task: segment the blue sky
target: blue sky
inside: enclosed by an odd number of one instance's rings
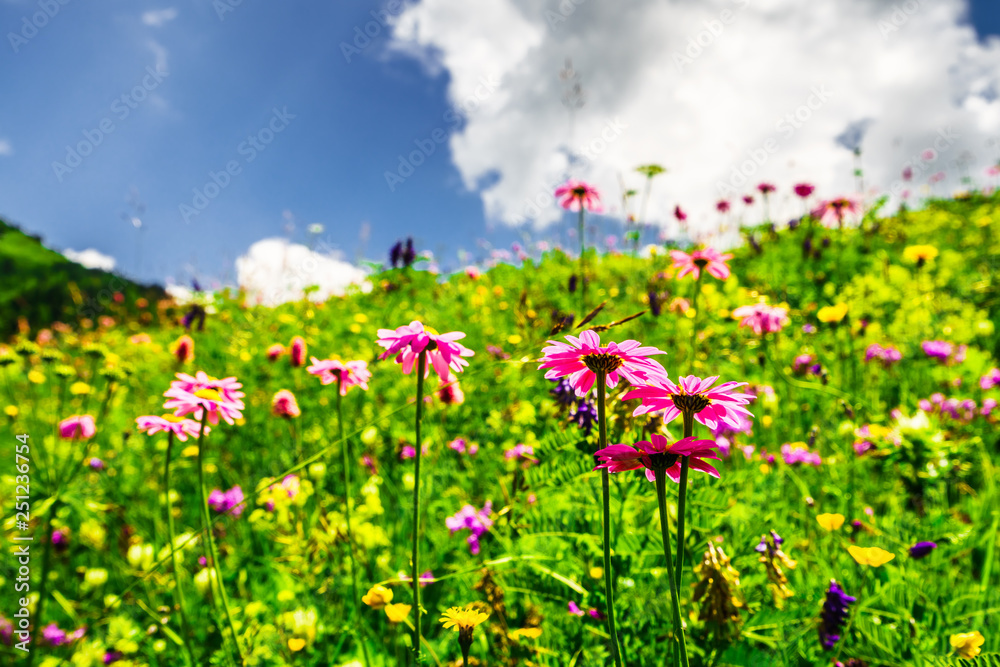
[[[467,122],[449,115],[459,94],[450,87],[466,46],[416,39],[419,49],[387,48],[393,31],[372,21],[371,11],[384,9],[386,2],[280,3],[190,0],[157,3],[111,0],[99,2],[0,1],[0,24],[6,37],[0,51],[0,85],[8,94],[0,112],[0,216],[44,237],[53,248],[94,249],[113,257],[128,275],[136,275],[136,232],[124,219],[133,189],[144,205],[141,279],[233,278],[233,261],[257,240],[282,235],[286,210],[295,218],[294,238],[303,242],[308,223],[324,224],[323,242],[352,259],[362,252],[361,223],[370,225],[365,255],[380,260],[394,240],[412,234],[422,247],[452,256],[460,246],[471,251],[481,236],[506,245],[519,232],[487,220],[481,195],[466,187],[474,182],[488,188],[492,174],[516,171],[509,162],[465,154],[457,167],[449,143],[434,143],[432,137],[460,136]],[[415,151],[417,141],[436,150],[391,192],[384,172],[397,170],[400,155]],[[1000,7],[992,0],[976,0],[970,12],[981,39],[1000,33]],[[585,4],[577,27],[550,26],[555,39],[578,38],[577,52],[605,49],[586,28]],[[345,56],[343,43],[351,43],[366,24],[376,35],[365,49]],[[213,193],[212,174],[225,185],[195,216],[196,191]],[[36,31],[23,23],[49,4],[52,16]],[[66,149],[97,144],[78,164]],[[271,142],[253,148],[252,135]],[[575,51],[562,42],[556,47],[568,53]]]

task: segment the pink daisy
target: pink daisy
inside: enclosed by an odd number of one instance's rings
[[[272,415],[285,418],[296,418],[300,416],[301,412],[294,395],[290,390],[282,389],[275,393],[272,399]]]
[[[421,352],[426,352],[428,363],[425,378],[432,366],[442,381],[446,381],[449,375],[449,369],[459,374],[468,363],[462,358],[473,356],[474,352],[455,342],[465,337],[464,332],[452,332],[444,334],[437,334],[425,329],[421,322],[413,321],[408,325],[400,327],[395,330],[379,329],[377,344],[387,349],[378,358],[383,360],[395,355],[396,362],[401,364],[404,374],[409,374],[413,369]]]
[[[183,373],[176,373],[177,380],[171,382],[171,390],[178,389],[188,393],[193,393],[201,389],[213,389],[219,392],[223,400],[235,403],[244,396],[243,392],[238,391],[242,386],[234,376],[221,379],[214,378],[203,371],[199,371],[193,376]],[[240,405],[240,410],[245,406]]]
[[[739,307],[732,312],[733,316],[741,319],[739,327],[751,327],[758,336],[766,333],[774,333],[780,331],[789,321],[786,309],[760,303]]]
[[[286,349],[281,343],[276,343],[267,348],[266,355],[269,361],[274,362],[281,356],[286,353]]]
[[[776,187],[771,183],[763,182],[758,185],[757,189],[765,196],[775,191]]]
[[[720,422],[734,428],[740,428],[743,423],[741,415],[753,416],[745,407],[754,397],[750,394],[738,393],[734,391],[748,383],[727,382],[712,388],[719,376],[713,376],[703,379],[692,375],[679,378],[680,386],[674,383],[666,377],[656,378],[647,385],[633,387],[621,400],[641,399],[642,403],[633,413],[633,417],[652,412],[664,411],[663,422],[668,423],[684,413],[693,414],[695,420],[712,429],[716,429]]]
[[[195,421],[174,415],[167,414],[162,416],[141,416],[135,420],[139,431],[151,435],[161,432],[171,432],[184,443],[189,435],[196,438],[199,436],[199,423]],[[206,435],[211,431],[210,427],[206,426],[205,431]]]
[[[651,441],[639,441],[633,446],[622,444],[611,445],[599,450],[595,454],[601,462],[593,470],[607,469],[609,473],[616,473],[645,467],[647,480],[655,481],[654,470],[662,465],[671,481],[679,483],[682,457],[689,457],[689,469],[702,471],[716,478],[720,477],[719,471],[703,459],[721,460],[715,450],[717,444],[712,440],[698,440],[693,437],[688,437],[671,444],[667,438],[659,434],[652,434]]]
[[[606,373],[606,386],[613,389],[622,378],[632,384],[641,384],[649,379],[660,377],[666,378],[666,372],[660,364],[646,357],[666,353],[654,347],[642,347],[638,341],[626,340],[619,344],[612,342],[606,347],[601,347],[599,335],[590,329],[581,333],[579,337],[571,336],[564,337],[570,344],[548,341],[551,345],[544,348],[539,369],[549,369],[545,376],[546,380],[568,376],[578,397],[586,396],[596,381],[596,371],[601,370]]]
[[[700,250],[695,250],[691,255],[679,250],[673,250],[670,254],[674,263],[672,268],[681,269],[676,278],[682,278],[691,272],[696,280],[700,277],[700,272],[703,268],[711,275],[721,280],[726,280],[730,274],[730,269],[725,262],[734,256],[730,254],[722,254],[711,248],[707,248]]]
[[[842,197],[834,199],[822,201],[817,208],[812,211],[812,216],[818,219],[823,224],[828,227],[837,226],[842,228],[845,218],[849,215],[855,215],[859,213],[861,209],[860,203],[852,198],[846,197]]]
[[[220,416],[231,426],[237,419],[241,419],[245,405],[241,399],[245,394],[237,390],[243,386],[233,376],[219,380],[199,371],[195,377],[180,373],[176,374],[179,380],[172,381],[170,389],[163,394],[170,399],[164,403],[164,409],[173,409],[176,416],[181,417],[192,413],[195,420],[200,422],[204,411],[208,411],[208,422],[214,425],[218,424]]]
[[[96,427],[94,419],[91,415],[74,415],[61,421],[58,425],[60,436],[65,439],[76,439],[87,440],[94,436],[96,432]]]
[[[312,365],[307,368],[308,373],[318,376],[324,386],[336,382],[340,383],[339,389],[341,396],[346,395],[348,389],[355,386],[359,387],[364,390],[368,390],[367,383],[372,374],[368,369],[366,360],[356,360],[345,362],[338,360],[320,360],[311,356]]]
[[[571,179],[556,189],[554,195],[560,199],[560,206],[566,210],[579,211],[582,205],[587,211],[601,212],[602,208],[598,191],[592,186],[584,182]]]

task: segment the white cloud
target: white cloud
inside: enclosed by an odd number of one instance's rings
[[[154,27],[161,27],[177,17],[178,13],[177,8],[171,7],[160,10],[153,10],[147,11],[142,14],[142,22],[146,25]]]
[[[303,298],[305,288],[317,285],[319,289],[311,294],[310,298],[315,301],[323,301],[333,295],[343,295],[347,287],[352,284],[362,285],[362,289],[370,289],[363,270],[351,264],[280,238],[269,238],[254,243],[245,255],[238,258],[235,263],[239,286],[246,291],[248,303],[274,305]]]
[[[92,248],[81,251],[76,251],[72,249],[65,249],[62,254],[68,259],[90,269],[98,269],[106,271],[112,271],[116,265],[116,261],[114,257],[103,254],[95,249]]]
[[[393,29],[394,50],[414,55],[448,73],[450,102],[460,106],[486,75],[500,78],[501,89],[467,112],[467,125],[449,141],[453,159],[468,189],[479,190],[488,218],[516,224],[530,217],[540,226],[561,218],[551,198],[551,186],[569,175],[593,181],[602,192],[607,212],[620,214],[619,174],[640,190],[643,180],[633,168],[655,161],[670,171],[655,180],[648,218],[672,225],[671,210],[679,203],[699,228],[715,227],[719,220],[713,206],[728,179],[744,164],[751,173],[738,195],[767,179],[780,187],[770,202],[775,219],[803,212],[790,187],[801,180],[818,185],[817,195],[829,198],[854,192],[853,154],[834,141],[852,123],[871,118],[862,146],[866,187],[885,189],[898,180],[907,160],[938,142],[938,154],[930,164],[917,163],[911,190],[917,191],[935,171],[949,174],[937,193],[957,186],[962,169],[955,161],[968,150],[973,178],[998,157],[987,140],[1000,134],[1000,39],[979,43],[972,27],[965,23],[965,0],[756,0],[638,0],[623,4],[588,0],[425,0],[406,9]],[[570,123],[558,74],[568,56],[581,76],[587,102]],[[758,221],[761,209],[755,207],[747,220]],[[529,201],[536,198],[542,205],[536,214]]]
[[[12,145],[9,140],[5,139],[0,139],[0,156],[8,156],[12,155],[14,151]]]

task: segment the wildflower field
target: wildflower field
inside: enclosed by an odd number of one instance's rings
[[[519,259],[442,276],[413,264],[413,246],[395,248],[391,263],[344,297],[263,307],[230,290],[186,304],[116,293],[95,317],[26,323],[0,346],[2,501],[6,558],[1,562],[0,663],[44,667],[230,665],[861,665],[982,664],[1000,648],[1000,477],[1000,337],[1000,198],[977,193],[885,217],[858,213],[847,225],[838,204],[786,224],[745,229],[747,242],[724,253],[702,246],[657,246],[642,252],[519,247]],[[590,192],[573,184],[562,192],[568,206],[588,209]]]

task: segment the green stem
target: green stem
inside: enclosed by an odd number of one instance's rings
[[[60,503],[58,496],[49,509],[49,513],[43,535],[46,540],[43,547],[43,555],[39,586],[39,596],[36,606],[34,632],[40,634],[42,625],[47,592],[48,576],[51,563],[52,541],[52,521],[59,507]],[[37,650],[33,650],[28,653],[26,667],[31,667]],[[37,647],[37,639],[33,642]]]
[[[224,584],[219,566],[217,553],[207,499],[208,495],[204,477],[204,467],[203,462],[205,448],[204,429],[208,414],[208,408],[202,407],[203,414],[200,425],[197,463],[198,467],[199,488],[201,497],[202,521],[207,547],[204,553],[209,562],[208,566],[212,568],[209,574],[209,583],[212,584],[212,574],[215,573],[215,581],[224,610],[231,634],[233,643],[240,658],[239,662],[234,661],[230,654],[230,661],[235,664],[243,664],[243,658],[229,606]],[[217,621],[220,627],[220,633],[224,635],[221,629],[221,619]]]
[[[623,663],[616,627],[613,578],[611,558],[610,529],[610,493],[609,474],[607,469],[602,469],[603,539],[604,574],[607,604],[607,623],[611,641],[612,653],[616,667],[622,667]],[[607,448],[607,434],[605,414],[606,390],[606,371],[596,371],[597,402],[599,433],[599,449]]]
[[[349,565],[351,570],[351,595],[352,602],[350,606],[352,617],[356,616],[357,607],[359,600],[357,593],[357,577],[353,551],[353,541],[351,525],[351,511],[350,507],[352,495],[352,490],[350,472],[350,458],[348,448],[348,443],[345,437],[342,407],[342,378],[338,377],[336,402],[339,436],[342,453],[345,495],[345,512],[347,528],[348,554]],[[361,629],[364,624],[358,624],[359,639],[364,656],[364,666],[368,667],[370,663],[366,641]]]
[[[584,317],[586,310],[586,287],[585,264],[585,230],[584,219],[585,213],[583,204],[581,201],[578,222],[578,229],[580,240],[580,247],[579,268],[580,278],[579,282],[580,292],[580,319]]]
[[[683,667],[689,667],[685,638],[681,618],[678,592],[673,567],[668,523],[669,523],[666,504],[666,486],[665,482],[666,470],[654,470],[661,526],[661,534],[668,573],[668,577],[670,588],[675,630],[679,646],[680,659]]]
[[[420,594],[418,560],[419,556],[420,484],[420,465],[422,449],[421,432],[421,421],[423,409],[423,392],[424,376],[426,369],[426,350],[419,353],[417,369],[416,419],[415,424],[415,453],[413,513],[412,558],[412,576],[411,583],[413,590],[414,609],[415,613],[414,632],[414,649],[416,656],[416,661],[419,665],[421,655]]]
[[[678,513],[678,526],[677,531],[678,537],[675,578],[677,589],[681,591],[685,544],[685,533],[686,499],[690,456],[682,456],[681,461],[681,468],[679,484]],[[690,413],[683,413],[683,438],[693,436],[694,415]]]
[[[691,347],[691,372],[694,372],[694,366],[696,359],[697,331],[697,320],[698,314],[697,305],[700,292],[701,279],[702,271],[700,271],[695,281],[692,298],[691,308],[694,312],[694,316],[692,320]]]
[[[191,630],[186,611],[186,604],[181,583],[180,572],[180,565],[175,545],[175,529],[172,511],[172,504],[170,498],[170,467],[172,450],[174,442],[174,432],[169,431],[164,468],[164,486],[169,542],[173,567],[173,573],[179,607],[184,633],[183,639],[186,652],[192,667],[197,665],[190,643]]]

